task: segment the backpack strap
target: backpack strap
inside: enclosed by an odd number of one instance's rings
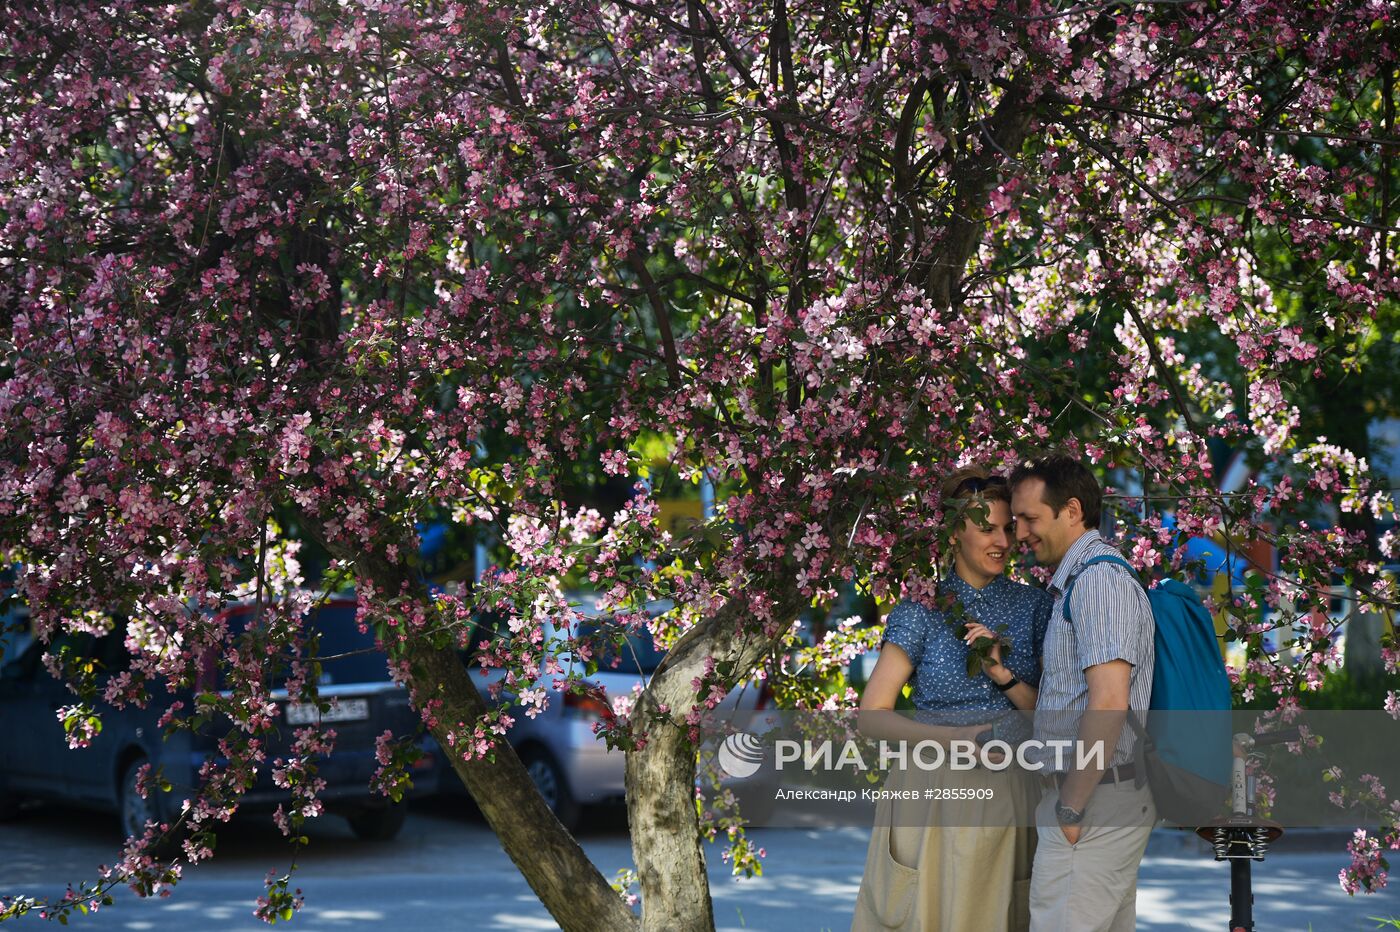
[[[1136,571],[1126,559],[1117,555],[1104,554],[1087,559],[1077,572],[1071,576],[1066,585],[1063,599],[1062,616],[1067,623],[1072,624],[1071,603],[1071,596],[1076,581],[1083,572],[1093,565],[1106,563],[1119,565],[1128,570],[1139,583]]]
[[[1127,722],[1135,735],[1134,758],[1136,768],[1135,787],[1140,789],[1146,784],[1148,777],[1149,755],[1155,754],[1156,748],[1155,741],[1140,719],[1137,711],[1130,708],[1127,715]],[[1118,565],[1129,571],[1131,577],[1141,585],[1141,580],[1136,571],[1128,561],[1119,555],[1103,554],[1086,560],[1077,572],[1067,582],[1064,595],[1062,614],[1066,622],[1072,624],[1070,599],[1075,582],[1082,573],[1092,565],[1106,563]]]

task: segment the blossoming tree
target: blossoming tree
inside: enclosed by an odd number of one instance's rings
[[[1004,460],[1052,443],[1137,475],[1155,507],[1127,513],[1131,556],[1145,570],[1180,565],[1162,510],[1186,533],[1274,541],[1280,558],[1254,589],[1221,602],[1253,653],[1240,687],[1290,698],[1336,663],[1303,640],[1289,664],[1263,650],[1259,616],[1347,566],[1371,603],[1392,599],[1363,533],[1289,525],[1299,507],[1325,497],[1343,514],[1390,512],[1360,459],[1300,429],[1293,385],[1344,371],[1393,306],[1395,11],[1382,2],[750,2],[746,0],[195,2],[57,0],[8,8],[0,38],[0,299],[6,311],[0,408],[0,533],[41,639],[127,617],[131,672],[99,681],[74,667],[75,702],[63,712],[72,743],[82,744],[99,703],[160,703],[217,654],[233,689],[167,710],[171,728],[219,720],[229,765],[174,793],[187,862],[205,855],[204,834],[233,809],[252,768],[312,766],[324,737],[303,731],[296,761],[268,761],[258,738],[276,723],[262,656],[287,656],[293,695],[315,698],[299,619],[314,596],[297,587],[287,527],[333,556],[326,578],[355,584],[362,623],[374,626],[436,738],[540,899],[565,929],[712,927],[694,794],[696,722],[789,638],[798,612],[853,582],[880,596],[918,590],[939,550],[937,476],[967,458]],[[471,686],[457,652],[486,608],[510,619],[476,659],[522,684],[560,670],[538,636],[543,618],[568,618],[563,580],[586,579],[621,625],[647,629],[670,652],[641,693],[614,701],[607,737],[627,751],[628,802],[643,909],[639,919],[551,816],[501,735],[508,722]],[[684,538],[663,532],[644,486],[615,516],[576,507],[567,491],[578,474],[635,475],[643,447],[661,444],[678,472],[714,483],[720,514]],[[444,513],[501,541],[502,565],[465,596],[430,592],[417,569],[417,526]],[[120,882],[148,891],[179,876],[154,850],[155,824],[78,903]],[[1272,481],[1219,497],[1207,441],[1274,463]],[[262,607],[256,628],[236,637],[211,621],[219,604],[251,597]],[[1348,883],[1383,883],[1375,841],[1359,845]],[[273,919],[298,905],[284,883],[270,885],[259,912]],[[284,830],[317,811],[306,781]],[[385,742],[386,786],[404,755]],[[664,596],[676,609],[652,618],[644,606]]]

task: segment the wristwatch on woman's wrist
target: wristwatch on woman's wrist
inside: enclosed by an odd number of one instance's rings
[[[998,683],[993,679],[993,685],[1000,691],[1005,692],[1018,685],[1020,681],[1012,674],[1010,679],[1004,683]]]

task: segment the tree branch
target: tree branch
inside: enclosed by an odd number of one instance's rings
[[[995,178],[997,166],[1003,161],[1003,155],[1020,149],[1030,125],[1033,109],[1027,105],[1024,84],[1018,80],[1005,90],[992,116],[982,124],[982,133],[992,145],[955,166],[953,173],[955,195],[954,206],[940,254],[931,262],[925,280],[925,291],[938,307],[953,307],[956,289],[983,225],[983,199]]]
[[[637,275],[647,296],[656,318],[669,379],[673,387],[679,387],[681,382],[681,373],[670,319],[669,306],[646,265],[644,258],[635,248],[627,256],[628,265]]]

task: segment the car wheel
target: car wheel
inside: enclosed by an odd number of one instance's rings
[[[130,762],[123,772],[118,789],[118,811],[121,831],[125,837],[144,835],[146,822],[153,820],[161,823],[164,818],[159,802],[155,795],[159,790],[149,786],[147,796],[143,798],[137,791],[137,779],[141,768],[148,763],[147,758],[139,757]],[[175,835],[168,834],[157,840],[150,853],[157,857],[169,857],[179,848]]]
[[[529,746],[520,751],[521,761],[544,801],[567,830],[573,831],[577,826],[581,809],[570,791],[562,769],[549,752],[537,746]]]
[[[360,839],[368,841],[389,841],[397,836],[405,823],[407,806],[403,803],[367,807],[347,815],[347,820],[353,833]]]

